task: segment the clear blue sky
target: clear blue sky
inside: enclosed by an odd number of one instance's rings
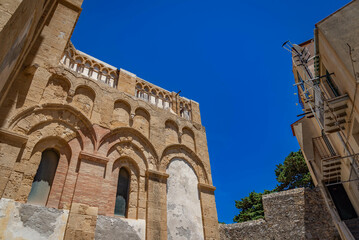
[[[255,1],[225,0],[221,1],[205,0],[157,0],[107,1],[84,0],[83,9],[73,35],[72,40],[76,48],[116,67],[125,69],[148,81],[171,91],[182,91],[181,95],[199,102],[202,116],[202,123],[206,128],[213,179],[213,183],[217,188],[215,194],[219,221],[231,223],[233,218],[238,212],[233,202],[244,197],[253,190],[260,192],[266,189],[273,189],[276,184],[274,172],[275,165],[282,162],[291,151],[297,151],[299,147],[289,125],[298,119],[296,115],[302,112],[296,104],[297,98],[294,93],[290,54],[281,48],[283,41],[290,40],[294,43],[300,43],[312,38],[314,24],[350,1],[346,0],[307,0],[295,1],[289,0]]]

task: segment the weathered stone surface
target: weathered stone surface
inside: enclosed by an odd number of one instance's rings
[[[253,239],[270,240],[272,239],[270,233],[269,235],[268,227],[265,220],[259,219],[261,220],[250,221],[242,223],[228,224],[219,224],[220,238],[222,240],[247,239]]]
[[[278,240],[283,239],[318,239],[335,240],[340,239],[337,231],[328,212],[318,189],[307,189],[301,188],[265,195],[263,197],[263,203],[265,214],[265,219],[232,224],[219,224],[220,240],[249,239],[260,239],[269,240],[274,239]]]
[[[95,233],[95,239],[98,240],[113,240],[111,239],[126,240],[130,239],[133,240],[145,240],[145,235],[146,229],[145,225],[145,220],[128,219],[116,217],[98,216],[96,228]]]
[[[0,239],[9,240],[32,240],[63,239],[67,220],[68,218],[68,210],[62,210],[26,204],[22,204],[9,199],[2,198],[0,201]]]
[[[169,165],[167,172],[169,175],[167,182],[167,222],[168,240],[197,240],[204,239],[203,233],[201,208],[197,185],[198,184],[198,180],[192,168],[182,159],[174,159]]]

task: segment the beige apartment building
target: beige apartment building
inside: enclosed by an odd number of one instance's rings
[[[292,53],[293,69],[295,85],[298,89],[298,99],[303,111],[302,118],[292,124],[293,133],[296,137],[304,155],[315,185],[319,186],[331,216],[340,234],[342,239],[359,239],[359,148],[359,22],[359,0],[351,2],[315,25],[314,35],[313,39],[298,45],[287,42],[283,46]]]
[[[0,0],[0,239],[154,239],[219,239],[218,222],[205,129],[202,125],[198,103],[150,83],[125,70],[114,67],[76,49],[70,39],[81,11],[82,0]]]

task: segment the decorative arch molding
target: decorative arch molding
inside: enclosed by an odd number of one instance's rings
[[[128,196],[127,216],[129,218],[137,218],[138,214],[139,203],[139,199],[140,195],[145,196],[145,189],[140,186],[145,184],[142,182],[141,184],[141,174],[142,176],[141,170],[136,161],[130,157],[118,157],[114,162],[111,173],[111,178],[114,185],[113,190],[117,190],[117,185],[119,170],[124,167],[130,175],[130,180]],[[113,206],[109,212],[113,212],[115,205],[114,201],[116,196],[116,191],[113,191],[113,195],[108,198],[112,201]]]
[[[209,183],[208,176],[208,174],[202,162],[195,152],[186,146],[181,144],[175,144],[167,147],[163,152],[160,159],[160,163],[159,170],[163,172],[166,172],[166,170],[171,161],[176,158],[182,159],[186,161],[194,170],[199,182],[202,183]]]
[[[131,125],[130,124],[131,116],[131,105],[126,101],[121,99],[117,99],[114,103],[114,105],[112,115],[112,119],[111,124],[116,127],[127,126]]]
[[[115,169],[125,167],[128,172],[133,172],[136,176],[138,180],[140,175],[141,170],[139,166],[135,160],[133,158],[125,156],[121,156],[114,161],[112,168],[112,172],[116,171],[115,170]]]
[[[81,88],[85,89],[90,93],[92,98],[93,98],[92,100],[94,101],[97,95],[94,89],[87,85],[83,84],[78,84],[75,89],[75,95],[77,90],[78,92],[78,89],[82,89]]]
[[[157,167],[159,162],[158,159],[158,155],[154,147],[146,137],[138,131],[132,128],[126,127],[120,127],[122,128],[117,128],[108,133],[104,136],[102,138],[99,143],[97,151],[108,156],[112,147],[118,143],[128,142],[136,146],[144,155],[148,163],[148,167],[154,166],[152,167]]]
[[[83,140],[76,128],[64,121],[61,121],[56,119],[52,119],[52,120],[41,122],[35,125],[29,130],[28,135],[30,136],[29,139],[41,139],[51,137],[58,137],[62,139],[67,142],[69,142],[75,138],[76,138],[82,149],[84,145],[84,144]]]
[[[89,139],[95,149],[97,137],[95,132],[90,121],[79,111],[72,106],[60,104],[50,103],[32,107],[21,111],[12,118],[9,122],[9,129],[11,129],[15,132],[27,135],[29,135],[36,131],[35,130],[41,126],[45,126],[54,122],[62,123],[60,125],[66,126],[74,132],[76,132],[76,135],[80,137],[82,142],[88,142],[85,138]],[[69,133],[68,139],[75,137]]]
[[[41,98],[41,102],[44,103],[48,102],[59,103],[65,103],[69,95],[69,91],[70,91],[72,85],[73,85],[71,81],[67,79],[67,78],[57,74],[52,74],[48,80],[47,84],[44,90]]]
[[[50,149],[54,149],[59,155],[59,159],[54,178],[53,183],[51,187],[46,206],[50,207],[59,208],[60,198],[61,198],[60,194],[63,190],[65,182],[65,177],[69,167],[72,154],[72,150],[67,141],[61,137],[55,136],[51,136],[40,139],[38,142],[34,143],[31,153],[29,153],[28,169],[25,173],[32,182],[34,178],[41,161],[42,154],[45,150]],[[28,190],[21,192],[20,199],[27,199],[28,195],[30,192],[30,188],[22,188]],[[28,186],[29,182],[24,180],[20,185]]]
[[[73,105],[90,118],[91,118],[92,114],[95,104],[96,95],[95,91],[91,88],[85,85],[81,85],[76,88],[74,95],[71,102],[71,105]]]
[[[119,159],[131,159],[132,162],[136,163],[137,169],[138,167],[138,172],[141,176],[145,176],[145,173],[148,168],[152,168],[152,170],[155,166],[149,163],[148,162],[145,155],[141,149],[141,147],[136,144],[137,143],[124,141],[125,142],[119,142],[114,145],[109,149],[108,156],[108,157],[112,163],[113,160],[113,166],[115,167],[116,162]]]
[[[91,80],[83,75],[72,71],[67,70],[65,67],[59,66],[60,67],[53,68],[53,76],[57,76],[60,78],[64,78],[71,82],[70,94],[68,95],[72,95],[79,86],[84,85],[85,85],[93,91],[94,91],[96,96],[101,96],[102,91],[103,87],[108,85],[99,84],[99,82],[92,79]],[[109,87],[105,90],[116,92],[116,89],[112,88],[113,87]]]
[[[33,158],[36,154],[40,152],[40,153],[49,148],[55,149],[59,155],[63,155],[66,159],[68,164],[70,163],[72,152],[71,148],[66,140],[60,137],[54,136],[49,136],[51,137],[47,137],[43,138],[36,143],[31,153],[31,158]],[[36,165],[40,163],[40,161],[33,161]]]

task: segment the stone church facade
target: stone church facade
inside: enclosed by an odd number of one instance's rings
[[[123,69],[118,69],[78,50],[72,44],[70,39],[81,10],[81,0],[56,0],[7,1],[0,1],[0,76],[0,239],[201,239],[219,239],[218,224],[205,129],[202,125],[198,103],[156,86]]]

